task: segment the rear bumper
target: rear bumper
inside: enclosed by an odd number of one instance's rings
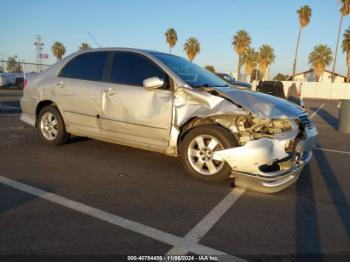
[[[297,181],[305,165],[309,163],[312,157],[312,150],[303,155],[299,162],[292,167],[284,171],[280,172],[273,175],[266,176],[259,174],[258,175],[234,171],[235,182],[236,186],[243,187],[248,189],[254,191],[265,193],[275,193],[283,190],[288,187],[296,181]]]
[[[33,127],[35,127],[35,124],[36,120],[35,116],[24,113],[22,113],[20,117],[20,120],[29,125]]]
[[[22,97],[20,101],[20,104],[22,113],[20,119],[22,121],[32,126],[35,126],[36,117],[35,115],[35,111],[37,103],[37,101],[35,98],[29,97]]]

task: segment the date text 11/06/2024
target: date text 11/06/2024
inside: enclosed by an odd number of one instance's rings
[[[167,255],[165,256],[128,256],[127,259],[129,261],[211,261],[220,261],[219,257],[210,255],[201,255],[195,256],[189,255],[191,256],[175,255]]]

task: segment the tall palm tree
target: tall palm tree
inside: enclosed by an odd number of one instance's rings
[[[347,82],[350,82],[350,26],[345,32],[343,35],[342,48],[344,53],[346,53],[346,61],[348,69],[347,76]]]
[[[324,71],[327,65],[328,66],[333,60],[333,55],[331,49],[326,45],[321,44],[319,45],[314,47],[314,49],[309,55],[308,60],[309,58],[309,63],[312,67],[314,70],[317,83],[320,79],[320,77]]]
[[[174,46],[175,46],[178,39],[177,38],[177,34],[174,28],[169,28],[166,32],[165,34],[166,38],[166,42],[168,43],[169,47],[169,52],[171,55],[171,51]]]
[[[193,37],[191,37],[187,39],[185,44],[184,45],[184,51],[186,52],[188,59],[192,62],[195,57],[200,51],[200,44],[197,38]]]
[[[342,48],[344,53],[345,52],[346,54],[346,61],[348,69],[347,78],[347,82],[350,82],[350,26],[345,32],[343,35]]]
[[[242,56],[242,63],[245,64],[245,74],[250,76],[255,68],[256,68],[258,60],[258,52],[255,51],[254,48],[248,47]]]
[[[259,49],[259,69],[262,74],[263,79],[265,79],[266,78],[267,68],[274,62],[275,58],[274,50],[271,46],[264,44]]]
[[[337,40],[336,44],[334,60],[332,72],[332,82],[334,81],[335,77],[335,71],[337,55],[338,51],[339,41],[341,30],[343,19],[346,16],[350,13],[350,0],[341,0],[341,4],[342,4],[340,11],[340,13],[341,13],[339,26]]]
[[[54,42],[51,48],[53,54],[57,59],[57,61],[61,60],[66,51],[65,46],[64,47],[63,43],[57,41],[55,42]]]
[[[293,66],[293,74],[292,72],[293,80],[296,72],[297,57],[299,46],[300,39],[303,28],[307,26],[308,25],[310,21],[310,17],[312,16],[312,12],[311,8],[307,5],[303,5],[305,6],[300,7],[297,11],[299,18],[299,24],[300,24],[298,36],[297,40],[297,44],[295,54]]]
[[[79,50],[86,50],[91,49],[90,45],[88,43],[84,42],[80,44],[82,45],[79,46]]]
[[[239,78],[241,70],[242,64],[243,66],[242,60],[242,56],[247,48],[250,46],[251,42],[251,38],[247,31],[243,30],[241,30],[237,32],[236,33],[233,37],[233,39],[232,44],[238,56],[238,65],[237,70],[238,78]]]

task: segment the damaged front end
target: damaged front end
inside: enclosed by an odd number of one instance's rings
[[[311,160],[312,150],[316,143],[317,130],[304,110],[286,101],[254,92],[232,90],[228,88],[203,88],[201,92],[182,88],[175,91],[174,121],[170,144],[175,148],[175,144],[181,134],[181,126],[189,119],[194,118],[214,123],[229,129],[236,139],[238,146],[214,152],[213,159],[227,162],[230,166],[237,186],[243,187],[252,190],[267,193],[274,193],[282,190],[297,180],[304,166]]]
[[[255,118],[255,120],[243,119],[239,123],[239,139],[240,146],[215,152],[214,159],[223,159],[231,166],[235,180],[235,185],[247,188],[251,190],[267,193],[274,193],[282,190],[297,180],[304,166],[311,160],[312,154],[312,149],[316,143],[317,130],[305,113],[295,118],[273,119],[259,119]]]

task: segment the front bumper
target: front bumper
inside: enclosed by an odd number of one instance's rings
[[[281,191],[297,181],[305,165],[309,163],[312,157],[312,150],[303,155],[299,162],[292,167],[288,169],[281,172],[273,172],[273,174],[269,174],[268,176],[259,174],[252,174],[235,171],[233,173],[235,180],[235,185],[241,187],[246,188],[250,190],[265,193],[275,193]]]
[[[286,188],[297,180],[305,165],[309,163],[312,157],[312,151],[317,141],[317,131],[315,127],[305,129],[305,138],[296,140],[297,132],[294,131],[283,133],[275,138],[261,138],[257,140],[253,140],[248,142],[243,146],[218,151],[214,153],[214,159],[220,160],[224,160],[230,165],[237,186],[243,187],[251,190],[266,193],[272,193],[280,191]],[[288,144],[292,141],[297,141],[293,152],[287,152]]]

